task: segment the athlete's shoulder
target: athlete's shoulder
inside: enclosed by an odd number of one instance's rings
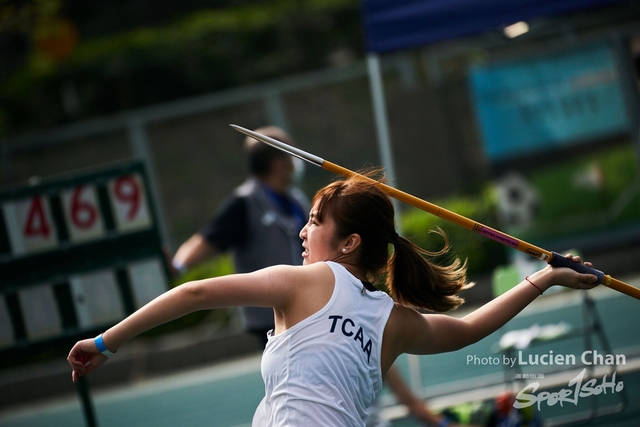
[[[268,267],[263,270],[267,272],[271,275],[277,276],[283,279],[310,281],[333,275],[332,270],[324,261],[311,264],[303,265],[292,265],[282,264]]]

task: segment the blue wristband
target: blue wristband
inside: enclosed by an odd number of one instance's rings
[[[438,423],[438,427],[446,427],[450,424],[450,420],[446,417],[443,417],[439,424]]]
[[[95,345],[99,352],[100,352],[107,357],[112,357],[115,353],[116,352],[111,352],[106,346],[103,340],[102,334],[96,336],[94,340]]]

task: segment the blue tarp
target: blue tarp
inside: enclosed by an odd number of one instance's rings
[[[364,25],[368,51],[381,53],[419,46],[443,40],[472,35],[485,31],[506,26],[522,20],[529,20],[540,17],[559,15],[568,12],[619,3],[624,0],[362,0]]]

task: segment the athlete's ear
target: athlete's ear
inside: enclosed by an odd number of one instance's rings
[[[342,252],[346,254],[354,251],[360,246],[361,242],[361,238],[359,234],[355,233],[353,233],[343,240],[342,246]]]

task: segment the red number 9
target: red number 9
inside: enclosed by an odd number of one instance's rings
[[[137,216],[140,206],[140,191],[139,184],[133,175],[125,175],[117,178],[114,185],[114,192],[116,198],[119,202],[130,205],[126,215],[128,220],[132,220]]]

